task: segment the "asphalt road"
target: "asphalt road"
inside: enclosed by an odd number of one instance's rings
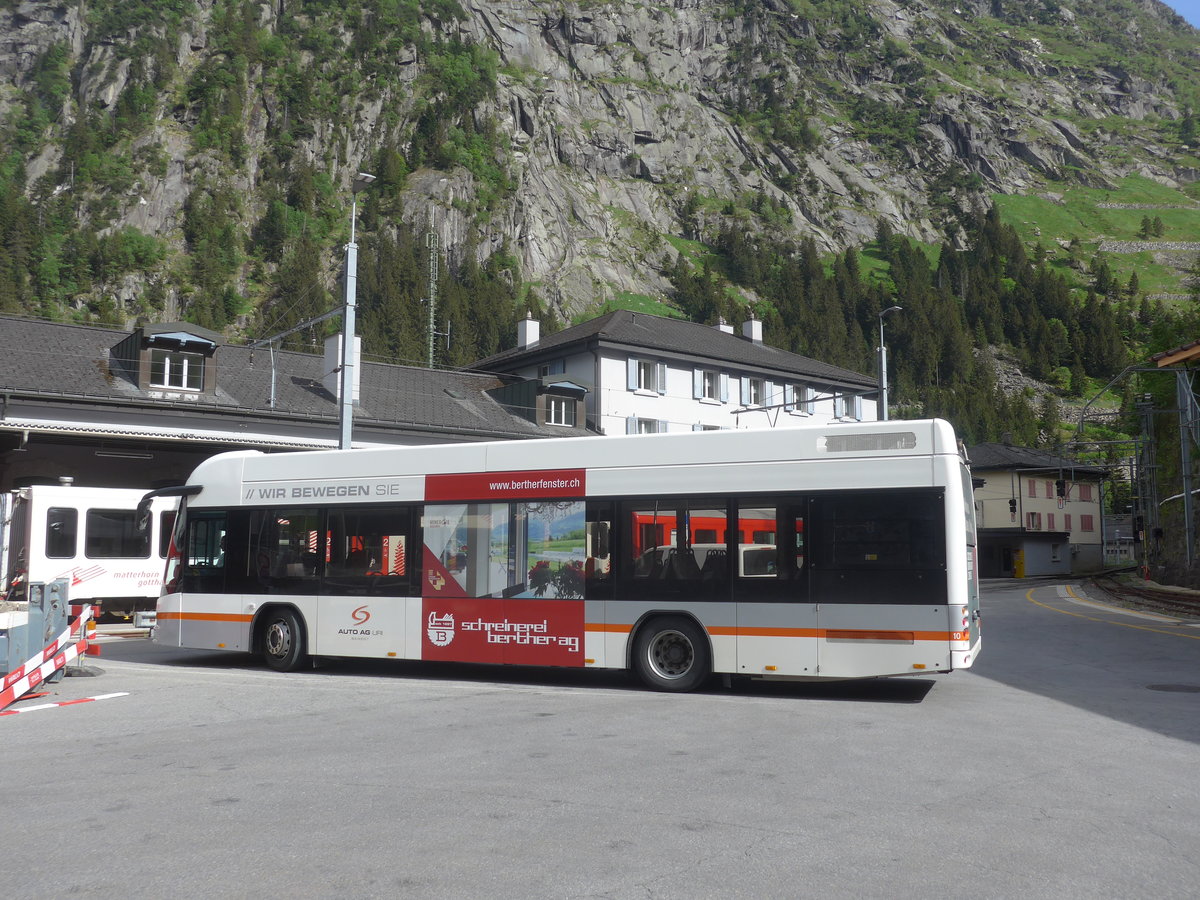
[[[0,717],[0,880],[5,898],[259,897],[718,898],[1196,897],[1200,881],[1200,627],[1108,611],[1051,582],[1003,582],[985,587],[984,650],[975,669],[946,676],[824,685],[751,684],[679,697],[646,692],[621,674],[391,663],[340,663],[297,675],[275,674],[248,657],[165,650],[138,638],[108,640],[95,678],[70,678],[16,708],[114,693],[109,699]]]

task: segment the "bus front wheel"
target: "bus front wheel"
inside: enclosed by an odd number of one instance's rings
[[[682,692],[694,690],[703,684],[711,674],[711,656],[706,636],[693,620],[677,616],[652,619],[638,630],[633,653],[633,666],[640,679],[652,690]]]
[[[262,648],[265,661],[270,668],[283,672],[292,671],[300,667],[307,657],[305,650],[305,637],[302,625],[296,613],[288,608],[270,611],[265,620],[262,641]]]

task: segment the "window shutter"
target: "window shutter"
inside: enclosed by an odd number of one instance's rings
[[[834,398],[834,418],[842,418],[845,413],[845,399],[840,396]]]
[[[627,361],[627,388],[631,391],[636,390],[638,385],[638,359],[631,357]]]
[[[862,398],[860,395],[856,395],[851,398],[851,414],[853,418],[861,421],[862,417]]]
[[[748,405],[751,401],[751,389],[750,384],[751,380],[749,377],[743,376],[741,379],[741,405]]]
[[[701,399],[704,395],[704,371],[699,369],[693,369],[693,399]]]
[[[636,416],[628,416],[626,420],[626,434],[638,434],[638,421]]]
[[[667,367],[665,362],[660,362],[656,364],[656,386],[657,392],[661,395],[665,395],[667,386]]]
[[[727,373],[720,373],[719,377],[720,387],[720,398],[721,402],[726,403],[729,401],[729,377]]]

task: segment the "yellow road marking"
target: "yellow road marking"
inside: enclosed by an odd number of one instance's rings
[[[1128,628],[1196,640],[1200,640],[1200,635],[1186,634],[1122,622],[1113,621],[1055,607],[1034,599],[1033,594],[1035,589],[1031,588],[1026,595],[1026,600],[1046,609],[1086,620]],[[1074,597],[1078,598],[1068,585],[1067,590]]]

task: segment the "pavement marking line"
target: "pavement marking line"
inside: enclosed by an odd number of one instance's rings
[[[1200,635],[1186,634],[1122,622],[1118,622],[1086,615],[1055,607],[1034,599],[1033,594],[1036,588],[1030,588],[1026,595],[1026,599],[1034,604],[1049,610],[1090,621],[1138,630],[1142,630],[1162,634],[1196,640],[1200,640]]]
[[[0,717],[14,715],[53,708],[69,706],[126,696],[129,696],[129,692],[119,692],[78,699],[42,704],[16,709],[10,709],[0,712]]]
[[[1114,606],[1077,595],[1070,585],[1058,586],[1059,595],[1070,602],[1118,614],[1137,618],[1141,618],[1165,624],[1182,625],[1190,624],[1178,618],[1164,615],[1133,610],[1122,607]]]

